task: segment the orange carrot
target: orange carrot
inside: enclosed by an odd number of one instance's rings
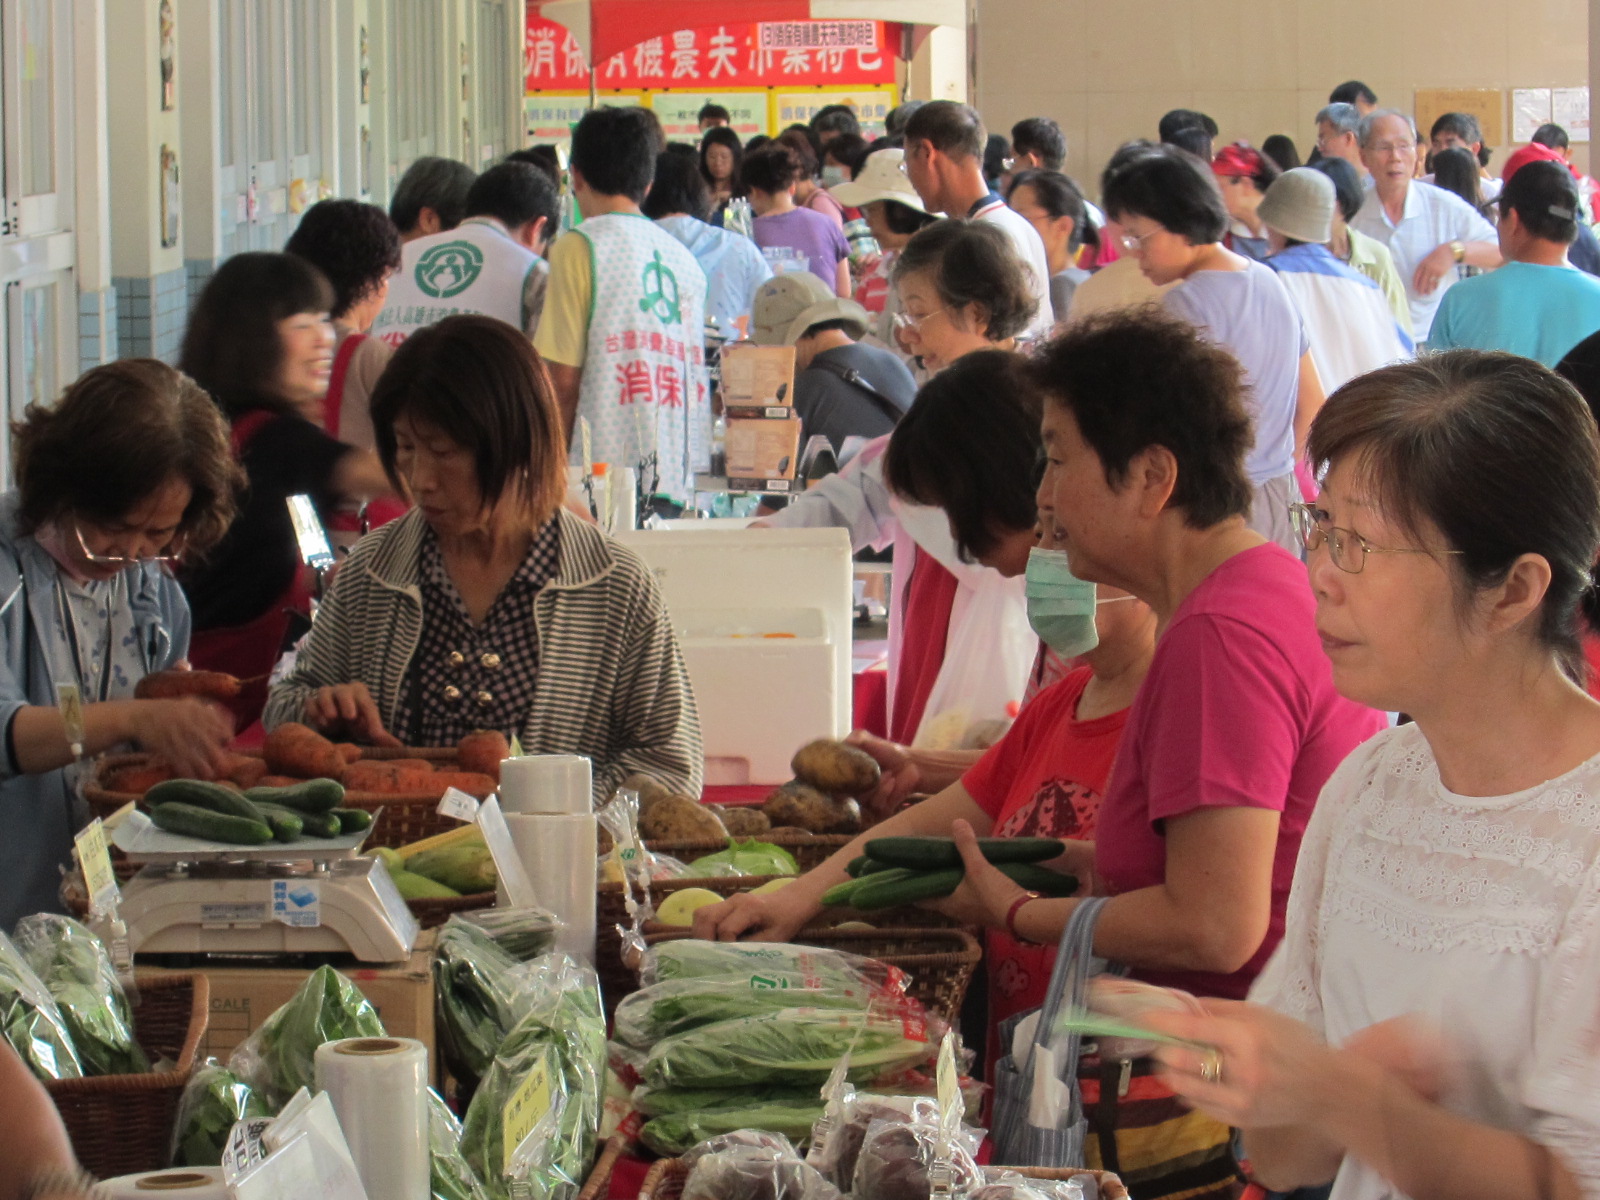
[[[504,736],[497,731],[477,731],[464,736],[458,744],[458,766],[461,771],[483,774],[498,783],[501,761],[510,756],[510,747]]]
[[[461,772],[437,772],[427,779],[431,790],[436,789],[441,797],[445,788],[454,787],[479,799],[484,799],[496,790],[497,785],[494,779],[483,773],[459,771]]]
[[[174,778],[174,772],[170,766],[158,761],[153,761],[147,765],[122,767],[112,772],[106,783],[107,790],[141,795],[155,784]]]
[[[241,682],[237,677],[221,672],[193,670],[166,670],[144,676],[135,686],[135,699],[165,699],[196,696],[220,700],[236,698],[241,690]]]
[[[343,759],[335,745],[311,728],[300,723],[288,722],[275,728],[268,734],[263,747],[265,760],[270,771],[276,774],[291,775],[301,779],[326,778],[339,779],[345,766]]]
[[[336,747],[346,763],[351,763],[362,759],[364,752],[363,747],[350,743],[337,743]]]
[[[258,786],[268,770],[264,759],[241,755],[236,755],[228,769],[224,772],[225,778],[245,789]]]

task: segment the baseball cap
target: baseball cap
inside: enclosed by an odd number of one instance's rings
[[[894,201],[921,212],[928,211],[904,170],[904,150],[899,147],[873,152],[866,158],[856,179],[826,189],[843,206],[856,208],[879,201]]]
[[[1551,161],[1560,163],[1564,166],[1568,166],[1558,151],[1538,143],[1531,143],[1514,151],[1507,159],[1501,170],[1501,183],[1508,183],[1519,169],[1531,162]],[[1576,178],[1578,173],[1575,168],[1567,167]]]
[[[820,278],[808,271],[782,273],[766,281],[756,291],[752,306],[751,338],[758,346],[794,345],[811,326],[828,321],[842,320],[851,322],[851,336],[857,338],[865,334],[871,323],[865,308],[853,300],[837,296]]]
[[[1331,238],[1333,217],[1337,206],[1336,190],[1332,180],[1318,169],[1301,167],[1284,172],[1267,189],[1257,209],[1257,215],[1268,227],[1289,238],[1305,243],[1324,244]]]

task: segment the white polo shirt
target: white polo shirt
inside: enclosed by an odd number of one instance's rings
[[[1461,279],[1459,268],[1453,267],[1444,273],[1437,288],[1430,295],[1420,295],[1414,288],[1414,273],[1423,259],[1437,247],[1452,241],[1497,243],[1497,234],[1493,226],[1464,200],[1427,182],[1409,182],[1402,217],[1398,224],[1391,223],[1375,187],[1366,192],[1365,200],[1350,226],[1384,244],[1389,249],[1406,290],[1410,308],[1414,339],[1419,343],[1426,341],[1436,311],[1446,291]]]
[[[1033,339],[1043,339],[1049,336],[1058,317],[1066,314],[1054,314],[1049,289],[1050,274],[1046,252],[1040,235],[1030,222],[1012,209],[997,195],[991,193],[969,211],[969,219],[991,223],[1000,228],[1014,244],[1019,259],[1027,269],[1031,289],[1038,303],[1034,318],[1022,336]]]

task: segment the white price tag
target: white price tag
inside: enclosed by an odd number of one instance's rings
[[[438,814],[466,823],[477,823],[480,805],[476,798],[454,787],[447,787],[437,807]]]

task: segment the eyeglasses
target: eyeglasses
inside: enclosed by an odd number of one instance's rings
[[[79,547],[86,561],[97,565],[120,566],[173,563],[179,561],[182,555],[182,537],[177,538],[169,549],[173,549],[172,553],[161,555],[134,557],[116,555],[100,555],[90,550],[84,538],[78,523],[74,519],[73,530]]]
[[[1163,231],[1159,228],[1142,235],[1136,235],[1125,232],[1120,236],[1119,241],[1122,249],[1126,252],[1132,254],[1138,254],[1142,252],[1145,241]]]
[[[1401,143],[1377,143],[1367,148],[1377,156],[1396,155],[1402,154],[1408,151],[1415,152],[1416,144],[1410,141]]]
[[[915,316],[903,312],[895,314],[893,318],[894,327],[900,332],[920,332],[921,326],[930,319],[947,311],[944,307],[919,316]]]
[[[1464,552],[1457,550],[1438,550],[1423,548],[1382,548],[1373,545],[1355,531],[1328,525],[1320,518],[1319,511],[1301,503],[1289,504],[1289,514],[1295,534],[1308,553],[1327,545],[1333,565],[1345,573],[1360,574],[1364,568],[1367,556],[1372,553],[1389,554],[1458,555]]]

